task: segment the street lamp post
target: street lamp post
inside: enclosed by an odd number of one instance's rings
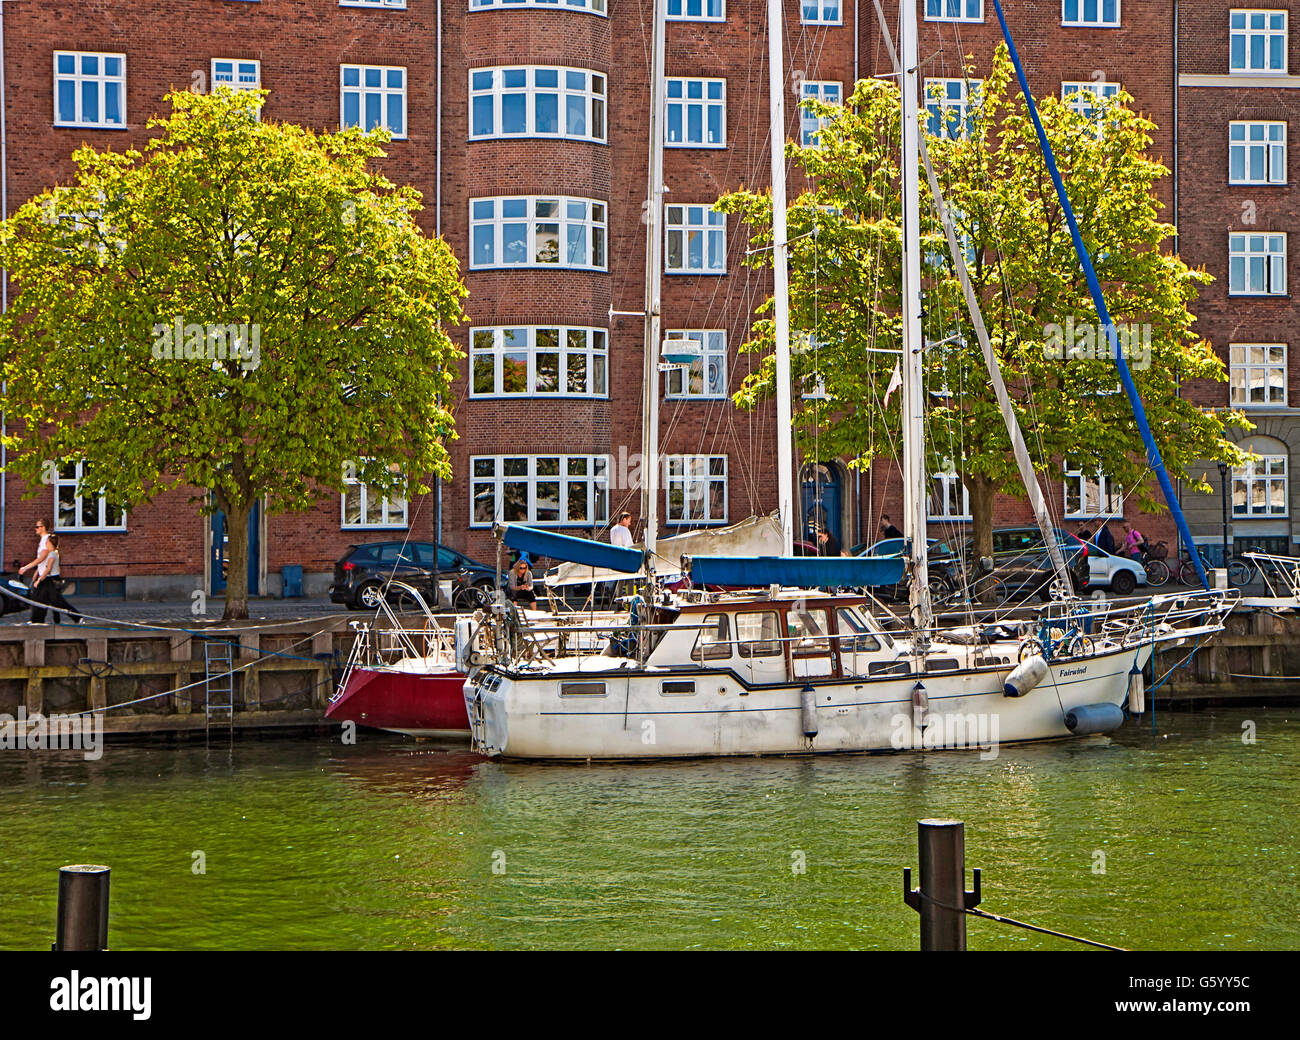
[[[1221,482],[1222,516],[1222,566],[1226,568],[1229,560],[1229,552],[1228,548],[1229,536],[1228,472],[1229,468],[1225,462],[1219,461],[1218,466]]]

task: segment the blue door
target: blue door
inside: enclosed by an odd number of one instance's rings
[[[839,541],[843,550],[850,548],[843,544],[841,514],[842,491],[838,468],[832,464],[818,463],[805,467],[802,492],[803,539],[814,544],[817,529],[823,525]]]
[[[211,572],[211,594],[223,593],[226,588],[228,530],[224,512],[217,510],[211,516],[212,549]],[[258,579],[260,568],[260,503],[255,503],[248,519],[248,590],[250,595],[259,594]]]

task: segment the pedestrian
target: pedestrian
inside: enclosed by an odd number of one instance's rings
[[[890,517],[886,514],[882,516],[880,524],[881,538],[904,538],[903,532],[893,525],[890,521]]]
[[[1096,545],[1103,551],[1110,554],[1115,554],[1116,550],[1115,539],[1108,526],[1108,521],[1103,520],[1096,536]]]
[[[624,511],[619,514],[617,522],[610,528],[610,543],[615,546],[630,548],[634,545],[630,529],[631,525],[631,512]]]
[[[527,555],[522,555],[511,572],[508,584],[508,595],[520,608],[536,608],[536,598],[533,588],[533,576]]]
[[[823,557],[837,557],[841,555],[841,548],[839,540],[835,535],[824,528],[820,528],[817,533],[817,555]]]
[[[46,559],[51,550],[49,544],[51,535],[48,521],[42,518],[37,520],[35,526],[35,532],[39,539],[37,554],[34,559],[19,569],[20,577],[28,571],[37,569]],[[45,614],[45,609],[32,607],[32,622],[43,622]],[[37,575],[35,573],[30,583],[33,592]],[[40,617],[37,617],[38,609]]]
[[[45,623],[46,607],[52,609],[52,620],[55,625],[60,623],[60,611],[67,613],[72,623],[78,623],[82,617],[63,596],[64,580],[61,575],[58,535],[50,534],[48,542],[49,550],[37,569],[38,573],[32,589],[32,598],[44,606],[32,608],[32,623]]]
[[[1135,558],[1140,556],[1145,540],[1144,536],[1126,520],[1120,523],[1123,542],[1123,554]]]

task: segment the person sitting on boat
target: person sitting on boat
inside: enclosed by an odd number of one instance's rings
[[[837,557],[841,555],[841,547],[838,538],[823,526],[817,532],[817,555],[823,557]]]
[[[511,572],[508,583],[507,592],[508,597],[520,608],[536,608],[536,598],[533,587],[533,576],[528,557],[522,555]]]
[[[893,525],[890,521],[890,517],[887,514],[882,516],[880,524],[881,539],[898,538],[904,538],[903,532]]]

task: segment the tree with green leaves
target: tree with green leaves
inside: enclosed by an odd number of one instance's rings
[[[127,509],[176,487],[192,487],[201,513],[225,512],[229,533],[226,618],[247,617],[247,521],[256,502],[265,499],[267,515],[303,509],[355,479],[382,493],[426,492],[429,477],[450,475],[445,440],[455,435],[447,401],[458,352],[444,328],[461,320],[464,290],[456,259],[444,241],[426,236],[415,222],[422,198],[413,188],[397,186],[372,167],[389,136],[384,131],[317,134],[299,126],[258,121],[264,93],[221,89],[206,97],[177,90],[168,96],[173,114],[149,122],[156,135],[142,151],[75,151],[76,179],[28,200],[0,229],[0,257],[18,290],[0,325],[10,467],[38,492],[54,468],[81,461],[81,489]]]
[[[1012,85],[1012,66],[1000,48],[964,120],[931,106],[939,135],[926,137],[936,176],[951,211],[988,332],[1037,467],[1059,479],[1067,469],[1104,474],[1149,509],[1159,509],[1141,438],[1098,319],[1024,101]],[[788,144],[787,153],[807,177],[808,188],[789,205],[791,336],[805,335],[807,348],[795,354],[795,378],[820,390],[795,401],[800,440],[863,468],[898,444],[901,396],[887,394],[901,346],[900,97],[895,83],[862,80],[844,107],[804,102],[822,124],[814,147]],[[1207,411],[1179,394],[1187,380],[1225,381],[1224,365],[1195,331],[1191,305],[1208,276],[1163,249],[1174,229],[1159,220],[1155,185],[1168,171],[1148,154],[1154,125],[1128,108],[1123,93],[1112,101],[1044,98],[1039,110],[1165,463],[1172,476],[1209,491],[1188,467],[1208,457],[1239,465],[1245,456],[1224,435],[1226,425],[1249,427],[1240,413]],[[979,555],[991,555],[994,496],[1025,495],[941,227],[921,183],[928,473],[953,467],[969,493],[973,541]],[[719,200],[718,209],[740,214],[752,231],[751,265],[770,266],[771,206],[769,194],[741,190]],[[773,326],[767,301],[743,349],[767,354],[734,397],[746,408],[774,393]]]

